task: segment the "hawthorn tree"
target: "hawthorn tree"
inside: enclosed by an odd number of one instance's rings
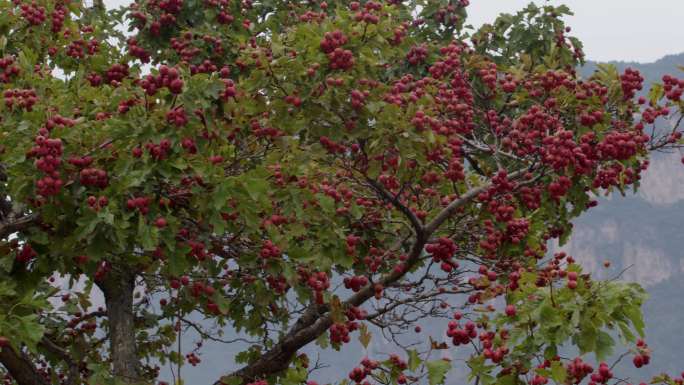
[[[547,255],[550,240],[567,240],[574,218],[597,204],[597,196],[638,187],[650,153],[679,147],[683,81],[669,75],[644,98],[635,96],[644,82],[637,70],[620,73],[606,65],[589,79],[580,79],[574,69],[583,62],[582,45],[562,22],[568,8],[532,5],[474,31],[466,23],[467,0],[356,1],[204,0],[141,0],[114,12],[68,0],[0,0],[0,185],[0,361],[6,371],[4,384],[150,384],[158,382],[159,365],[171,364],[175,382],[182,383],[182,364],[201,365],[200,345],[180,346],[188,329],[210,343],[242,341],[245,351],[224,361],[240,368],[216,380],[216,384],[310,384],[311,361],[300,349],[312,344],[343,351],[353,337],[366,346],[375,331],[394,337],[416,332],[425,342],[381,357],[362,357],[343,383],[442,383],[451,367],[465,368],[476,384],[605,384],[617,380],[606,360],[617,337],[626,345],[637,368],[649,363],[650,351],[644,340],[641,307],[646,295],[637,284],[594,280],[568,254]],[[470,356],[465,362],[451,362],[438,356],[453,344]],[[443,328],[421,331],[420,320],[435,319]],[[682,379],[663,376],[654,381],[681,385]],[[573,346],[574,356],[560,358],[559,348]],[[96,289],[105,295],[102,307],[92,301]]]

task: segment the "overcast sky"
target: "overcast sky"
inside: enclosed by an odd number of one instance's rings
[[[646,62],[651,62],[667,54],[684,52],[684,27],[682,23],[684,16],[684,0],[550,0],[551,4],[567,4],[576,14],[568,20],[575,33],[585,44],[585,51],[590,59],[602,61],[611,60],[624,60]],[[480,25],[484,22],[492,21],[500,12],[513,12],[525,6],[531,0],[470,0],[471,4],[469,8],[470,22],[474,25]],[[104,0],[109,7],[130,3],[126,0]],[[545,0],[534,0],[539,4],[543,4]]]

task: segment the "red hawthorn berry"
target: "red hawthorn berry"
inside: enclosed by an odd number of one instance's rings
[[[505,311],[506,315],[510,317],[512,317],[516,315],[517,311],[515,306],[511,304],[510,304],[506,306]]]
[[[163,228],[167,226],[167,221],[165,218],[161,217],[160,217],[155,220],[155,226],[159,228]]]

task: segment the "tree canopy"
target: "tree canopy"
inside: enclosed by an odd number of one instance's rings
[[[214,385],[314,384],[315,364],[300,350],[311,345],[355,355],[344,346],[355,338],[365,347],[379,332],[396,342],[396,350],[382,357],[361,357],[347,378],[329,379],[329,383],[389,384],[442,383],[452,367],[466,368],[471,382],[484,385],[605,383],[622,381],[605,361],[621,343],[637,367],[649,364],[650,350],[644,339],[641,306],[647,296],[639,285],[616,280],[596,281],[569,254],[548,252],[550,242],[564,243],[572,232],[572,220],[597,204],[600,195],[637,189],[651,153],[679,148],[683,81],[668,75],[643,98],[635,95],[644,85],[639,71],[602,66],[591,78],[581,79],[575,70],[584,60],[581,43],[564,23],[569,8],[531,5],[475,30],[466,23],[468,0],[304,1],[256,0],[139,0],[117,11],[66,0],[0,1],[0,189],[0,362],[6,370],[5,384],[156,384],[161,366],[171,365],[175,382],[182,383],[182,365],[201,365],[201,345],[181,346],[182,335],[190,328],[206,342],[246,346],[236,357],[225,355],[226,367],[240,366],[215,380]],[[465,363],[439,357],[451,345],[469,353]],[[417,333],[423,343],[404,347],[401,335]],[[440,330],[420,330],[424,319],[438,319]],[[654,380],[679,385],[683,379],[664,376]],[[94,292],[103,292],[104,304],[93,303]]]

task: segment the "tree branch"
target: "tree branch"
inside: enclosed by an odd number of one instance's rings
[[[37,222],[39,217],[37,213],[32,213],[18,218],[14,218],[10,217],[0,223],[0,239],[3,239],[16,232],[21,231],[29,227]]]
[[[12,348],[8,346],[0,349],[0,361],[10,374],[15,381],[20,385],[48,385],[50,384],[48,380],[41,376],[35,367],[25,355],[17,352]]]
[[[311,305],[282,339],[272,348],[251,363],[222,378],[239,378],[245,383],[281,372],[287,368],[298,350],[313,341],[326,331],[333,323],[332,316],[328,314],[329,306],[325,305]],[[416,229],[415,239],[403,269],[394,269],[380,278],[377,282],[384,287],[388,287],[401,279],[415,267],[431,234],[439,228],[456,210],[469,202],[482,192],[489,188],[493,185],[489,183],[480,187],[472,189],[453,201],[439,213],[437,217],[426,226],[419,225]],[[348,307],[361,305],[374,296],[375,292],[374,285],[367,285],[344,302],[343,306]],[[527,172],[527,168],[512,173],[509,177],[516,178]],[[222,379],[214,383],[214,385],[223,385]]]
[[[373,189],[385,200],[389,202],[393,205],[407,217],[414,229],[416,233],[422,232],[423,228],[422,224],[415,214],[405,205],[400,202],[398,197],[393,195],[388,191],[380,184],[376,181],[370,178],[365,179]]]
[[[458,198],[453,201],[445,208],[429,223],[425,227],[425,231],[428,236],[434,232],[459,208],[469,202],[478,195],[491,187],[491,183],[470,190]],[[511,179],[517,178],[529,171],[526,167],[513,173],[508,176]]]

